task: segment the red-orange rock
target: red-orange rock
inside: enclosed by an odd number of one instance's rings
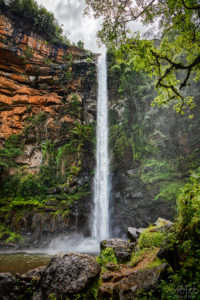
[[[31,32],[28,35],[23,33],[22,29],[15,30],[18,25],[15,21],[0,13],[0,108],[0,144],[11,134],[16,133],[20,133],[26,125],[27,111],[27,107],[34,114],[40,111],[44,111],[51,118],[56,116],[56,107],[63,105],[63,95],[71,90],[75,91],[81,88],[82,81],[80,77],[75,76],[74,80],[67,81],[65,74],[67,70],[66,65],[67,60],[66,57],[71,53],[74,58],[80,60],[82,56],[85,57],[84,50],[78,48],[73,46],[62,46],[59,48],[55,45],[47,42],[42,38]],[[60,123],[66,122],[70,123],[74,122],[74,118],[68,113]]]

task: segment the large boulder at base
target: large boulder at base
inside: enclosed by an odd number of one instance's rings
[[[130,260],[132,252],[135,246],[135,243],[132,243],[121,239],[115,238],[116,239],[102,240],[100,244],[100,249],[103,250],[107,248],[112,248],[114,251],[117,258],[119,262],[125,262],[129,260]]]
[[[127,275],[113,286],[113,294],[112,299],[115,300],[130,300],[137,299],[137,293],[140,291],[148,291],[156,287],[157,286],[162,273],[166,268],[168,264],[162,264],[157,267],[150,269],[139,270]]]
[[[8,273],[0,273],[0,299],[3,300],[18,300],[19,298],[19,288],[18,288],[16,279],[12,274]]]
[[[49,264],[43,271],[39,285],[39,289],[33,298],[33,300],[43,300],[48,299],[49,295],[54,295],[54,297],[58,297],[60,299],[65,299],[65,297],[69,297],[69,299],[73,299],[72,296],[78,294],[87,290],[90,286],[100,274],[100,267],[97,263],[94,258],[90,256],[85,254],[75,253],[67,253],[65,254],[57,255],[51,259]]]

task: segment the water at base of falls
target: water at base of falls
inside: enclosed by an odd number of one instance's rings
[[[53,240],[46,251],[51,254],[59,252],[77,252],[91,254],[95,254],[99,253],[100,249],[100,245],[98,241],[92,238],[86,238],[81,235],[82,234],[78,234],[74,234],[66,235],[65,237],[61,238],[59,237]]]

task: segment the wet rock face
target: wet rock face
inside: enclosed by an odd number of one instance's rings
[[[82,103],[82,116],[87,123],[93,122],[96,114],[96,85],[95,62],[86,62],[87,55],[85,51],[75,46],[59,45],[47,43],[42,37],[24,28],[23,24],[18,24],[12,15],[0,12],[0,92],[1,96],[0,103],[1,108],[0,115],[0,145],[11,134],[16,134],[21,132],[25,125],[25,120],[31,113],[35,114],[39,111],[44,111],[48,116],[46,127],[48,132],[53,131],[51,134],[56,133],[58,120],[55,120],[59,113],[59,109],[64,112],[65,119],[60,116],[60,123],[67,122],[74,122],[74,118],[66,110],[65,103],[69,100],[68,95],[71,93],[76,92],[80,94],[80,100]],[[30,160],[29,148],[25,154]],[[39,161],[40,154],[34,153]],[[35,148],[30,150],[35,153]]]
[[[161,278],[163,272],[166,270],[167,264],[162,264],[158,266],[150,269],[148,268],[134,268],[130,268],[124,265],[120,265],[119,269],[114,271],[108,271],[101,275],[102,284],[99,289],[99,295],[100,299],[126,300],[138,299],[137,294],[141,291],[147,292],[152,289],[156,288]]]
[[[9,273],[0,273],[0,299],[3,300],[18,300],[19,298],[19,289],[17,286],[17,282],[15,277]]]
[[[72,129],[76,124],[86,126],[94,122],[96,118],[97,85],[96,74],[96,56],[87,60],[88,55],[86,51],[75,46],[47,43],[43,37],[39,36],[24,24],[22,19],[18,22],[11,12],[2,11],[0,13],[0,147],[4,145],[7,138],[13,134],[21,134],[23,147],[22,154],[15,158],[14,167],[8,170],[9,175],[14,175],[18,167],[24,167],[28,173],[35,174],[39,172],[41,165],[49,166],[48,156],[44,154],[43,147],[48,142],[55,145],[55,150],[72,141]],[[89,235],[88,215],[91,209],[91,199],[90,194],[86,201],[81,201],[65,207],[60,203],[51,203],[43,209],[25,209],[22,215],[19,219],[13,209],[8,216],[0,212],[0,220],[12,231],[20,233],[25,237],[24,246],[42,247],[58,234],[74,231],[81,229],[84,235]],[[69,186],[47,192],[53,198],[62,193],[66,194],[87,184],[89,191],[92,178],[91,172],[94,168],[95,162],[92,141],[87,141],[79,153],[70,155],[60,163],[58,172],[64,177],[66,170],[66,162],[70,161],[71,165],[81,163],[81,173],[74,177]],[[13,246],[7,244],[4,248]],[[70,212],[65,214],[63,212],[68,210]],[[59,209],[60,213],[55,214]]]
[[[128,238],[132,241],[130,242],[137,242],[137,241],[139,237],[139,231],[138,233],[137,228],[129,227],[128,226],[127,234]]]
[[[152,197],[147,189],[138,176],[132,177],[123,169],[120,174],[114,174],[112,180],[112,194],[110,206],[111,207],[110,216],[111,223],[110,228],[113,237],[124,237],[128,227],[134,227],[138,228],[143,227],[147,227],[151,223],[155,222],[160,216],[167,219],[173,218],[174,212],[169,209],[169,203],[159,200],[155,200],[151,201]],[[154,188],[152,185],[152,190]]]
[[[100,249],[103,250],[107,248],[112,248],[119,262],[126,262],[131,259],[131,254],[135,246],[135,244],[121,239],[115,238],[117,239],[103,240],[100,244]]]
[[[56,297],[65,297],[74,295],[80,293],[89,287],[95,280],[99,276],[100,272],[100,267],[97,263],[94,258],[88,255],[81,254],[77,253],[66,253],[68,254],[58,255],[53,258],[49,264],[43,271],[42,276],[40,281],[39,290],[33,298],[33,300],[46,299],[52,294]]]
[[[152,289],[155,288],[158,283],[161,276],[161,274],[165,269],[167,265],[163,264],[159,266],[151,269],[140,270],[126,276],[124,278],[114,285],[113,292],[113,300],[132,300],[137,294],[137,292],[142,290],[147,291]]]

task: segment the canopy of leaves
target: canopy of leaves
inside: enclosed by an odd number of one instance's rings
[[[186,105],[193,109],[192,97],[185,93],[185,88],[189,83],[189,79],[192,78],[196,80],[200,80],[200,56],[199,52],[200,40],[200,5],[198,0],[138,0],[134,1],[130,0],[86,0],[87,6],[87,13],[91,8],[95,17],[103,16],[104,20],[101,31],[98,34],[98,38],[110,48],[115,49],[115,53],[119,61],[130,61],[136,70],[142,70],[147,72],[151,77],[155,78],[155,85],[158,95],[153,102],[159,104],[164,104],[170,100],[177,99],[176,111],[183,111]],[[153,29],[156,35],[151,33],[151,37],[141,39],[140,35],[129,28],[135,27],[133,21],[142,21],[144,25],[155,25],[159,28]]]

